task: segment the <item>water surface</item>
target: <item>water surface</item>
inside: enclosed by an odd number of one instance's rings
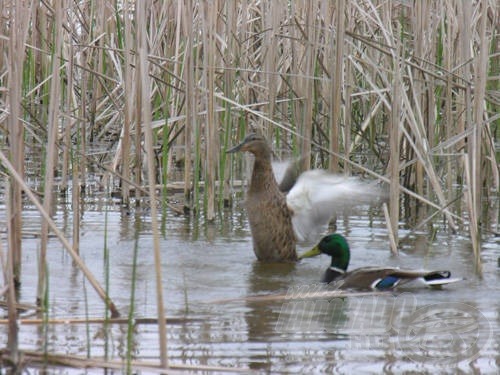
[[[325,256],[304,260],[296,264],[262,264],[255,260],[245,214],[237,207],[232,211],[224,211],[214,224],[170,214],[160,218],[164,298],[167,315],[173,318],[168,325],[168,355],[171,364],[209,365],[246,368],[265,373],[473,373],[488,374],[498,373],[500,365],[500,290],[499,247],[498,238],[486,236],[482,246],[482,276],[476,272],[469,238],[438,230],[437,237],[430,243],[427,231],[410,234],[402,243],[402,251],[399,257],[391,257],[385,224],[381,212],[362,209],[347,218],[339,217],[336,229],[348,238],[351,246],[351,268],[369,265],[380,265],[451,270],[453,275],[466,279],[439,290],[408,288],[381,295],[335,299],[295,299],[301,292],[317,290],[319,280],[330,259]],[[98,203],[87,206],[82,216],[81,233],[81,256],[103,287],[108,277],[109,294],[124,317],[132,309],[136,318],[156,317],[153,245],[149,213],[124,210],[119,205]],[[48,350],[58,353],[97,356],[107,353],[112,358],[125,358],[127,351],[127,325],[113,325],[105,332],[101,324],[51,324],[47,332],[35,326],[21,325],[20,346],[26,350]],[[92,288],[56,239],[51,239],[49,254],[49,319],[104,317],[104,306]],[[35,299],[39,240],[28,236],[24,238],[21,301],[32,304]],[[132,353],[139,360],[158,360],[158,331],[156,324],[140,324],[134,329]],[[24,216],[25,230],[29,232],[38,230],[40,220],[37,212],[27,207]],[[62,205],[55,219],[61,228],[71,228],[71,216]],[[245,297],[284,293],[290,298],[273,301],[254,301]],[[131,303],[132,279],[136,250],[135,297]],[[60,369],[60,373],[81,373],[85,370]],[[1,334],[0,345],[5,346],[7,334]],[[86,370],[92,374],[102,370]],[[401,230],[402,237],[410,232]]]

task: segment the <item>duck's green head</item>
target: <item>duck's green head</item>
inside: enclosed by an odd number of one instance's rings
[[[227,151],[227,153],[244,152],[250,152],[257,157],[271,158],[271,150],[265,138],[259,134],[253,133],[249,133],[241,143],[233,147]]]
[[[331,266],[341,269],[345,271],[348,267],[350,258],[350,251],[349,246],[346,239],[341,235],[336,233],[334,234],[330,234],[322,238],[320,242],[316,246],[299,257],[300,259],[310,257],[316,256],[322,253],[326,254],[331,256]]]

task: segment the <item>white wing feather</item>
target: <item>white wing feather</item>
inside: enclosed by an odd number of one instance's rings
[[[380,188],[372,182],[365,182],[359,178],[329,173],[323,170],[310,170],[301,174],[297,181],[286,197],[288,207],[293,211],[292,222],[298,241],[304,241],[308,239],[313,239],[328,222],[335,213],[357,205],[372,203],[383,195]]]
[[[277,182],[280,183],[281,181],[285,175],[285,173],[291,162],[292,161],[273,161],[272,164],[272,169]]]

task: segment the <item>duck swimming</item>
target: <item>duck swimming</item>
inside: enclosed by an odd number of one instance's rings
[[[272,151],[265,138],[252,132],[241,143],[227,151],[228,153],[241,152],[251,152],[255,157],[254,165],[245,203],[253,241],[253,249],[257,258],[262,261],[271,262],[290,262],[297,261],[296,245],[297,241],[303,241],[316,234],[321,227],[326,225],[335,212],[354,205],[372,202],[381,194],[373,184],[368,184],[357,178],[336,175],[320,170],[312,170],[302,173],[294,183],[288,182],[279,186],[273,171],[271,161]]]
[[[412,281],[418,280],[429,286],[435,287],[462,280],[450,277],[450,271],[439,271],[409,270],[387,267],[364,267],[356,269],[352,271],[347,271],[350,259],[350,251],[346,238],[339,234],[329,234],[323,238],[314,248],[300,256],[301,259],[316,256],[322,253],[329,255],[331,258],[331,265],[325,272],[322,281],[326,283],[338,282],[339,287],[343,289],[355,288],[360,289],[373,289],[384,290],[391,289]]]

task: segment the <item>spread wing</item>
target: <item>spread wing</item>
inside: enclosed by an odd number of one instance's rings
[[[329,173],[323,170],[310,170],[301,174],[294,185],[286,196],[288,206],[293,212],[292,221],[297,238],[301,241],[315,238],[328,222],[334,214],[357,205],[373,203],[385,195],[382,190],[375,182],[368,182],[356,177],[349,177],[342,175]]]
[[[291,160],[282,162],[272,162],[273,171],[278,182],[280,191],[286,194],[290,191],[295,184],[300,175],[304,170],[304,161],[305,157],[295,159]]]

